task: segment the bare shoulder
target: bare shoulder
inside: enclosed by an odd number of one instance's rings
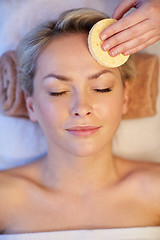
[[[2,171],[0,171],[0,192],[3,194],[11,196],[11,192],[12,194],[12,203],[14,199],[14,196],[16,196],[16,192],[17,194],[21,189],[24,190],[24,185],[35,181],[36,183],[37,173],[37,163],[38,161],[24,166],[17,167],[10,169]],[[0,200],[1,202],[1,197]]]
[[[159,208],[160,211],[160,208],[160,169],[160,163],[152,162],[141,162],[135,164],[135,170],[133,171],[133,175],[137,182],[138,183],[140,183],[140,189],[144,195],[148,194],[152,201],[155,199],[155,201],[157,200]],[[154,199],[152,198],[154,197]]]
[[[17,188],[17,185],[15,179],[9,172],[10,171],[4,171],[0,172],[0,209],[0,232],[1,232],[5,229],[6,223],[8,220],[9,212],[11,212],[11,205],[14,207],[15,200],[18,199],[16,192]]]
[[[151,162],[139,161],[127,159],[122,158],[118,157],[114,157],[116,158],[117,165],[120,170],[121,174],[132,173],[138,175],[142,177],[150,178],[151,176],[157,178],[157,180],[160,180],[160,162]]]
[[[160,163],[156,162],[146,162],[129,160],[118,158],[118,164],[122,166],[121,171],[130,183],[133,184],[134,188],[135,188],[138,195],[142,200],[145,204],[152,205],[152,208],[158,213],[160,218]]]
[[[160,195],[160,163],[156,162],[149,162],[130,160],[126,159],[118,158],[118,164],[121,165],[122,165],[121,171],[128,175],[129,177],[138,183],[139,183],[139,186],[141,183],[144,190],[146,186],[147,187],[146,190],[153,191],[155,186],[157,189],[158,185],[159,187],[156,191],[156,193],[158,189]]]
[[[0,232],[2,232],[5,228],[5,227],[8,223],[10,218],[15,216],[20,210],[21,206],[25,203],[27,195],[26,188],[31,178],[30,174],[32,174],[31,173],[34,168],[31,163],[31,165],[24,166],[11,169],[2,171],[0,173],[0,224]]]

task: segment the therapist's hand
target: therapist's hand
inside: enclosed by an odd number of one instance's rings
[[[111,56],[115,56],[120,53],[122,53],[125,55],[132,54],[138,51],[143,49],[148,46],[151,45],[160,39],[160,0],[122,0],[113,13],[112,18],[117,19],[118,21],[103,31],[100,36],[102,40],[105,40],[101,47],[105,50],[110,50],[109,52]],[[122,16],[126,13],[133,7],[137,9],[124,17]]]

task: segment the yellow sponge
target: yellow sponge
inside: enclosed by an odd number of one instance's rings
[[[103,30],[111,25],[117,21],[118,20],[112,19],[105,19],[101,20],[95,24],[94,25],[91,29],[88,36],[88,43],[89,49],[92,55],[98,63],[106,67],[110,68],[114,68],[122,65],[128,60],[129,56],[130,55],[125,56],[122,54],[120,54],[114,57],[111,57],[108,52],[109,51],[104,51],[101,46],[103,42],[100,38],[100,35]]]

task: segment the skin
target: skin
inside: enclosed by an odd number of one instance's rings
[[[4,233],[13,233],[84,229],[90,229],[124,227],[160,226],[160,208],[159,204],[160,198],[160,164],[152,163],[136,162],[119,158],[112,155],[112,139],[119,125],[122,116],[127,110],[128,96],[121,79],[119,69],[107,69],[97,63],[91,56],[88,50],[86,33],[59,37],[53,41],[43,50],[38,59],[37,70],[34,81],[34,94],[30,97],[26,97],[27,106],[31,120],[39,122],[46,136],[48,147],[48,156],[28,165],[1,172],[0,177],[0,230]],[[76,136],[66,130],[73,126],[83,126],[81,125],[99,126],[98,130],[88,136]],[[96,90],[110,88],[111,91],[103,93]],[[53,92],[62,92],[59,96],[53,96]],[[63,81],[57,79],[57,75],[63,77]]]
[[[114,24],[103,31],[101,35],[102,40],[105,40],[102,47],[105,51],[108,50],[111,56],[115,56],[121,53],[127,55],[135,53],[151,45],[160,40],[160,0],[122,0],[116,8],[113,13],[112,18],[119,20]],[[127,12],[135,6],[136,10],[130,13]],[[123,17],[124,13],[127,15]]]

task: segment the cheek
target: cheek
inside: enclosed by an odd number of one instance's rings
[[[37,119],[42,129],[46,132],[50,131],[51,127],[56,127],[59,123],[62,116],[62,112],[64,111],[59,111],[59,107],[54,104],[49,103],[44,100],[43,102],[39,101],[36,105],[35,109],[37,117]]]
[[[116,94],[106,98],[101,105],[99,115],[100,118],[101,116],[101,121],[103,121],[103,123],[107,132],[106,135],[110,136],[110,138],[112,138],[116,132],[120,124],[121,118],[122,118],[123,106],[123,93],[121,94]]]
[[[123,92],[121,95],[117,96],[111,101],[110,106],[110,111],[112,115],[112,120],[115,124],[116,125],[118,124],[119,126],[122,117],[123,111]]]
[[[111,106],[111,108],[115,115],[122,115],[123,109],[123,100],[124,102],[123,97],[123,92],[121,95],[117,96],[112,100],[110,104]]]
[[[109,117],[115,118],[113,117],[117,118],[119,116],[121,117],[123,109],[123,93],[122,91],[118,94],[111,93],[110,95],[109,95],[105,97],[104,97],[103,102],[101,98],[99,104],[100,114],[103,116],[107,116],[107,118],[111,118]]]

